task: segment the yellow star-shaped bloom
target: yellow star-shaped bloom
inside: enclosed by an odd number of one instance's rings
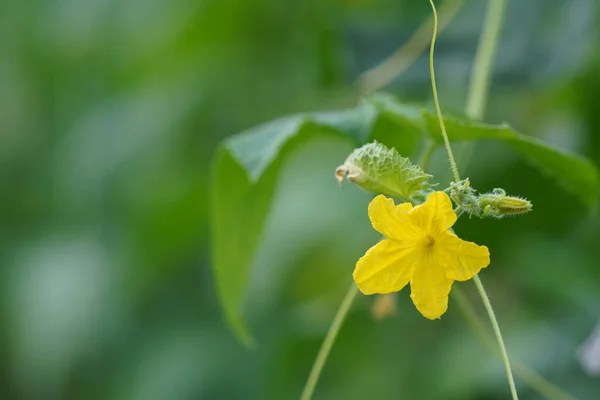
[[[420,313],[428,319],[437,319],[447,310],[449,292],[454,281],[464,281],[470,279],[490,263],[489,251],[487,247],[459,239],[450,229],[457,220],[450,198],[444,192],[438,191],[429,195],[425,203],[414,207],[409,203],[395,205],[393,200],[382,195],[375,197],[369,205],[368,212],[373,227],[387,238],[369,249],[357,263],[353,277],[361,292],[365,294],[384,294],[399,291],[410,282],[412,300]]]

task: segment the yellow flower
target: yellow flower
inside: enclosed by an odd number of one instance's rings
[[[490,263],[489,248],[459,239],[450,229],[457,220],[449,196],[440,190],[429,195],[425,203],[414,207],[409,203],[395,205],[393,200],[381,195],[375,197],[368,207],[368,214],[374,228],[388,238],[373,246],[357,263],[353,277],[361,292],[365,294],[384,294],[399,291],[410,282],[412,300],[420,313],[428,319],[438,319],[447,309],[449,292],[454,281],[464,281],[470,279]]]

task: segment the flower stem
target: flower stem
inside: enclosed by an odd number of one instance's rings
[[[395,78],[400,75],[410,67],[420,56],[426,49],[429,42],[429,33],[432,29],[433,19],[429,18],[421,24],[415,33],[397,50],[376,66],[360,75],[357,83],[362,94],[368,94],[376,91],[386,86]],[[440,17],[439,30],[442,31],[452,20],[465,3],[465,0],[446,0],[440,7]]]
[[[504,341],[500,330],[499,325],[485,289],[478,275],[474,275],[473,279],[480,295],[489,317],[498,343],[500,348],[500,352],[504,363],[511,393],[513,400],[518,400],[518,397],[514,380]]]
[[[305,385],[301,396],[301,400],[311,400],[315,388],[318,382],[321,372],[342,325],[355,298],[358,292],[358,288],[353,281],[338,309],[334,319],[323,342],[313,365],[309,376]]]
[[[459,174],[446,130],[441,110],[439,103],[434,70],[434,51],[438,28],[438,18],[436,9],[433,0],[429,0],[433,13],[433,33],[431,41],[429,62],[430,70],[430,75],[435,106],[441,130],[445,145],[455,182],[461,181],[460,180]]]
[[[473,69],[470,81],[465,112],[469,118],[478,120],[482,118],[485,110],[490,84],[490,77],[492,66],[500,32],[504,17],[506,5],[506,0],[490,0],[485,19],[482,32],[476,53]]]
[[[486,326],[475,311],[473,306],[459,285],[454,285],[451,293],[452,297],[456,302],[466,321],[474,332],[485,346],[488,349],[495,354],[500,354],[497,350],[494,339]],[[575,400],[575,398],[564,390],[547,380],[536,372],[517,360],[513,358],[514,373],[518,377],[525,383],[540,394],[549,400]]]

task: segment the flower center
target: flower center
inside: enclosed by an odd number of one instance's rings
[[[422,245],[427,248],[432,247],[435,242],[435,239],[430,235],[425,235],[422,239]]]

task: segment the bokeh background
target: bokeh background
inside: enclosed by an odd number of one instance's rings
[[[370,195],[352,186],[339,188],[332,173],[351,150],[346,142],[321,138],[301,146],[286,163],[255,266],[244,312],[259,345],[254,351],[242,348],[224,322],[212,280],[209,223],[210,160],[220,140],[254,125],[285,114],[353,106],[358,100],[357,79],[404,43],[430,13],[429,2],[413,0],[255,0],[68,0],[44,2],[0,0],[0,399],[297,399],[324,335],[348,285],[355,260],[378,239],[365,214]],[[511,354],[578,398],[600,399],[600,378],[580,362],[580,346],[591,335],[600,316],[600,222],[584,206],[503,146],[480,144],[462,170],[481,191],[499,187],[531,199],[535,211],[527,216],[498,221],[460,220],[460,235],[491,247],[493,265],[481,274],[494,303]],[[600,160],[600,7],[596,0],[509,0],[486,118],[490,123],[507,121],[522,132]],[[397,298],[396,315],[378,322],[371,315],[372,298],[361,297],[354,307],[331,354],[314,398],[318,399],[508,399],[508,390],[501,361],[482,346],[453,303],[441,322],[422,319],[403,290]],[[487,1],[469,0],[440,38],[437,47],[438,86],[444,109],[460,110],[465,102],[468,79]],[[384,89],[407,101],[431,104],[427,60],[424,56]],[[451,177],[442,151],[436,154],[431,170],[442,183]],[[483,316],[472,283],[460,284]],[[538,395],[520,383],[522,399],[539,399]]]

